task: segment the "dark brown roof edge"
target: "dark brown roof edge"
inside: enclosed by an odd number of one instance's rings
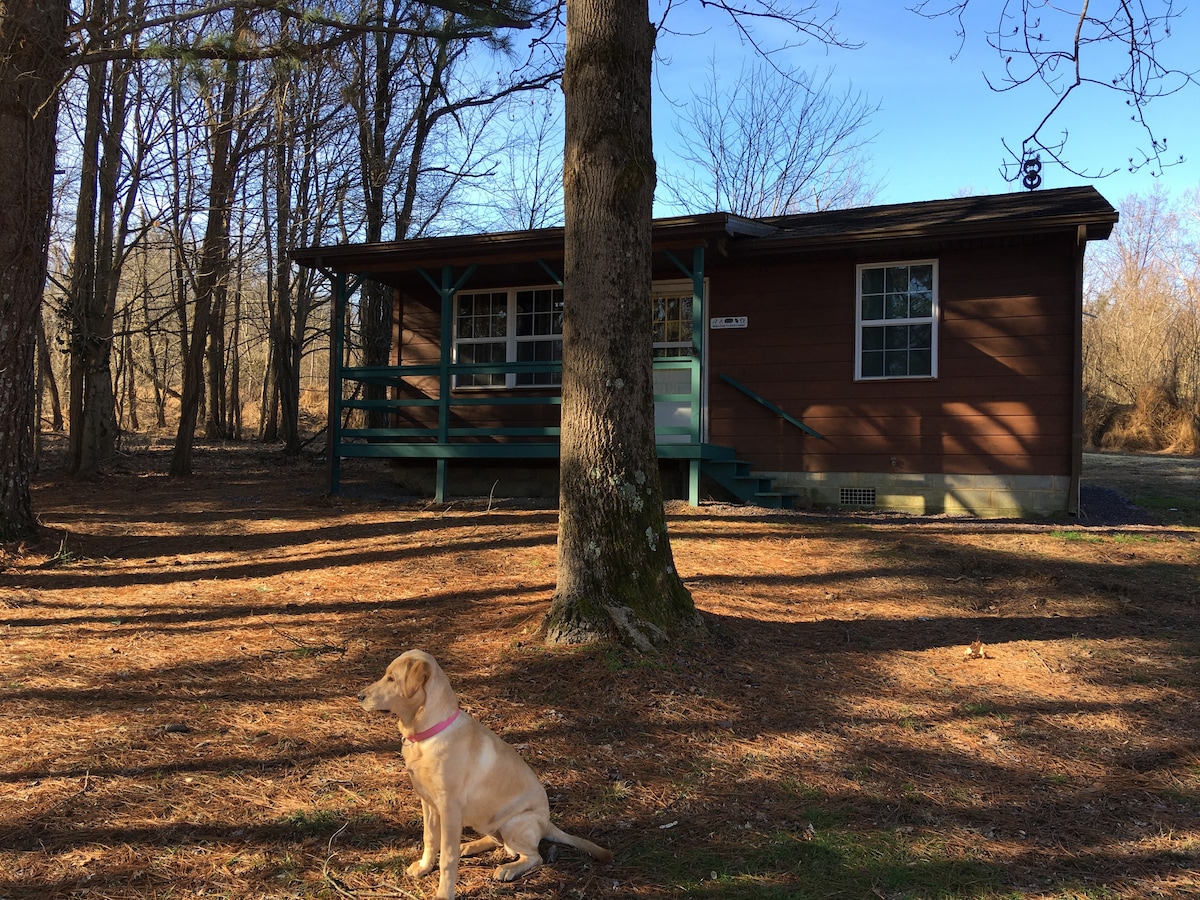
[[[423,238],[388,242],[318,246],[294,249],[289,255],[297,264],[319,268],[327,267],[347,271],[377,268],[385,259],[391,268],[414,269],[418,267],[493,262],[525,258],[563,258],[564,229],[560,227],[544,229]],[[728,237],[759,237],[775,233],[779,228],[768,223],[724,213],[712,213],[700,215],[654,220],[653,237],[656,250],[707,244]]]
[[[938,238],[987,234],[1008,234],[1085,227],[1087,240],[1106,239],[1119,218],[1116,210],[1094,187],[1085,186],[1020,193],[989,195],[867,207],[755,219],[719,213],[661,219],[654,221],[653,238],[657,250],[716,244],[728,238],[735,239],[744,251],[771,252],[786,246],[835,245],[861,241],[919,237]],[[379,243],[318,246],[293,250],[289,257],[302,266],[348,272],[395,271],[445,265],[457,266],[543,258],[560,260],[564,251],[562,227],[534,230],[437,237]]]
[[[764,220],[780,229],[763,244],[786,242],[793,244],[857,241],[870,239],[967,236],[985,233],[1004,234],[1086,227],[1088,240],[1107,239],[1119,217],[1117,210],[1092,186],[1083,186],[1030,192],[978,196],[841,210],[769,218]]]

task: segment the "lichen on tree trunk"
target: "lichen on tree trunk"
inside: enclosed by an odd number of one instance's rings
[[[651,318],[651,222],[655,175],[650,126],[651,68],[654,34],[644,0],[568,0],[565,80],[566,134],[564,165],[565,227],[565,289],[558,565],[557,590],[543,630],[550,641],[609,641],[646,650],[700,626],[692,600],[675,569],[664,514],[654,434]]]

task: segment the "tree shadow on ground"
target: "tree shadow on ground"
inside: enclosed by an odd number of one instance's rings
[[[47,521],[67,526],[82,553],[53,567],[19,566],[1,574],[4,707],[0,714],[0,897],[199,895],[321,897],[432,889],[406,881],[402,871],[420,837],[419,806],[405,780],[394,723],[362,714],[353,698],[401,650],[421,646],[441,658],[467,710],[515,745],[546,782],[557,821],[616,850],[617,863],[606,869],[571,851],[513,887],[490,884],[491,858],[464,868],[459,884],[469,896],[972,897],[1103,891],[1119,896],[1167,895],[1197,868],[1200,750],[1195,735],[1199,648],[1195,544],[1169,537],[1127,546],[1112,538],[1076,546],[1024,526],[933,521],[921,526],[800,517],[679,515],[671,520],[676,555],[708,623],[708,637],[649,657],[598,648],[542,647],[535,632],[553,587],[553,516],[545,511],[464,511],[444,516],[374,501],[330,504],[311,493],[292,498],[266,472],[171,497],[165,488],[127,500],[119,484],[84,505],[65,486],[45,492]]]

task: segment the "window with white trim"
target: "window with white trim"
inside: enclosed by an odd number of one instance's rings
[[[689,282],[685,285],[657,287],[652,296],[652,322],[653,356],[658,357],[687,357],[693,354],[693,288]]]
[[[455,299],[454,347],[456,363],[550,362],[562,359],[563,290],[557,286],[486,291],[459,292]],[[690,357],[693,352],[693,297],[691,283],[656,285],[651,300],[654,357]],[[561,384],[560,372],[459,374],[455,376],[455,388],[489,388],[555,386]]]
[[[489,291],[481,292],[459,293],[456,298],[455,337],[455,361],[461,364],[484,363],[501,363],[506,361],[508,351],[509,291]],[[455,387],[505,387],[506,376],[502,373],[456,375]]]
[[[558,286],[487,291],[459,292],[455,302],[455,359],[457,363],[549,362],[562,359],[562,337],[563,291]],[[456,374],[454,387],[518,387],[558,385],[562,376],[557,372],[524,372],[517,373]]]
[[[544,362],[562,360],[563,292],[561,288],[521,289],[515,292],[516,361],[521,362]],[[515,373],[515,383],[519,386],[540,386],[561,384],[561,372],[538,372],[534,373]]]
[[[933,378],[937,374],[938,271],[936,259],[857,266],[856,355],[855,380],[899,378]]]

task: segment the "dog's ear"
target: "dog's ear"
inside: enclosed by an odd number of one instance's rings
[[[400,677],[401,694],[407,698],[411,698],[424,688],[431,675],[431,667],[425,659],[411,659],[406,661],[406,665]]]

